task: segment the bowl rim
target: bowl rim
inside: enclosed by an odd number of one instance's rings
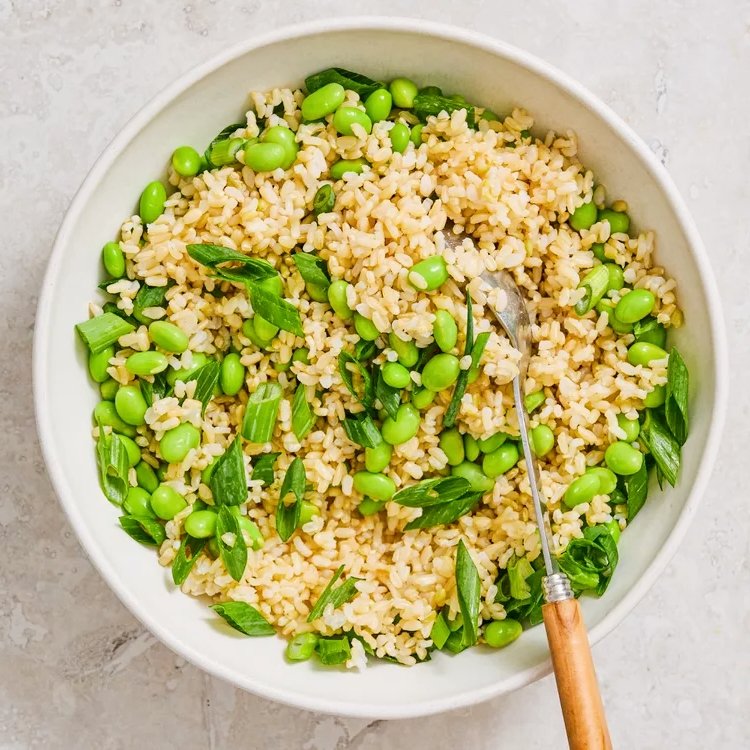
[[[718,451],[728,395],[728,358],[726,336],[718,289],[703,242],[682,198],[667,171],[640,137],[611,109],[577,81],[540,58],[517,47],[472,30],[413,17],[350,16],[333,20],[325,19],[287,26],[243,40],[184,73],[154,96],[124,126],[95,161],[70,204],[56,236],[43,279],[36,313],[32,372],[36,423],[43,457],[56,494],[88,558],[127,609],[165,645],[201,669],[261,697],[303,709],[342,716],[385,719],[413,718],[472,705],[530,684],[551,671],[550,661],[524,670],[503,681],[454,696],[412,702],[403,706],[382,706],[365,703],[341,705],[325,697],[270,687],[238,670],[214,662],[210,656],[193,649],[160,624],[158,617],[120,585],[117,572],[89,533],[75,498],[66,489],[63,467],[54,446],[48,400],[48,360],[46,343],[52,316],[52,293],[72,230],[95,187],[122,150],[150,120],[190,86],[221,67],[252,50],[283,41],[327,32],[364,30],[404,32],[466,44],[507,59],[550,81],[600,118],[634,150],[667,199],[687,239],[688,248],[697,265],[705,298],[717,301],[708,311],[714,350],[714,410],[709,419],[708,434],[695,481],[674,527],[644,574],[611,611],[588,633],[592,645],[608,634],[643,597],[665,569],[684,536],[708,482]]]

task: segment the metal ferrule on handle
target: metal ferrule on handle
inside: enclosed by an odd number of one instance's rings
[[[574,595],[568,577],[563,573],[557,572],[542,579],[542,589],[545,602],[552,603],[573,599]]]

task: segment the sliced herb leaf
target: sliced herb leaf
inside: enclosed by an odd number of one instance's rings
[[[413,107],[414,114],[421,120],[426,121],[429,116],[438,116],[443,110],[449,114],[457,110],[466,109],[466,118],[468,126],[473,128],[475,124],[475,110],[474,106],[467,103],[463,103],[441,96],[430,94],[418,93],[414,100]]]
[[[287,541],[293,534],[299,523],[302,502],[306,486],[306,474],[304,464],[301,458],[297,457],[292,462],[288,468],[281,485],[278,503],[276,510],[276,529],[282,541]],[[286,498],[291,493],[294,497],[294,503],[286,504]]]
[[[295,263],[305,283],[317,286],[323,289],[327,289],[331,282],[325,261],[315,255],[310,253],[299,252],[292,255],[292,259]]]
[[[460,653],[468,647],[468,644],[464,642],[464,631],[462,626],[460,629],[451,632],[444,644],[443,649],[451,653],[456,654]]]
[[[165,372],[161,372],[153,376],[153,383],[141,378],[140,385],[142,394],[148,406],[152,406],[155,401],[163,398],[172,392],[172,388],[168,383]]]
[[[328,666],[343,664],[351,658],[351,647],[347,636],[330,636],[320,638],[315,646],[315,650],[321,663]]]
[[[328,184],[323,184],[317,191],[314,197],[313,204],[313,212],[316,217],[323,213],[328,213],[332,211],[335,205],[335,194],[332,185]]]
[[[361,579],[353,577],[349,578],[338,586],[334,588],[336,583],[343,573],[345,565],[341,565],[335,572],[331,579],[321,594],[308,616],[307,621],[312,622],[321,616],[328,605],[332,604],[334,610],[354,598],[357,594],[356,583]]]
[[[154,519],[146,516],[122,515],[119,519],[120,524],[124,531],[132,538],[141,543],[153,546],[158,546],[162,544],[166,538],[166,533],[162,525]]]
[[[254,393],[250,395],[247,403],[242,425],[242,435],[251,442],[258,443],[267,443],[272,439],[274,428],[276,424],[282,392],[281,386],[274,382],[261,383]]]
[[[474,492],[465,495],[454,501],[426,507],[419,517],[409,522],[404,528],[408,530],[418,529],[450,524],[471,511],[484,493]]]
[[[237,434],[224,453],[217,458],[209,482],[215,505],[219,506],[238,505],[246,501],[248,493],[241,437]]]
[[[241,581],[247,562],[247,547],[238,520],[225,504],[219,508],[217,520],[215,536],[219,549],[221,559],[229,575],[236,581]],[[231,533],[234,537],[232,545],[227,544],[223,538],[226,533]]]
[[[430,637],[436,648],[441,649],[443,648],[451,633],[451,631],[447,624],[446,619],[442,611],[438,613],[430,633]]]
[[[217,142],[225,140],[231,137],[238,129],[246,129],[247,125],[246,121],[241,123],[232,123],[222,129],[210,142],[206,149],[207,154]],[[215,167],[216,165],[212,164],[207,157],[207,161],[210,167]]]
[[[680,466],[681,456],[680,445],[669,430],[661,410],[648,409],[646,419],[641,430],[641,435],[648,447],[658,468],[670,485],[675,486]]]
[[[249,284],[250,300],[254,312],[279,328],[292,333],[303,338],[304,334],[302,327],[300,314],[296,307],[284,299],[256,284]]]
[[[119,308],[117,306],[114,302],[108,301],[102,307],[103,312],[115,315],[126,321],[128,323],[133,326],[133,330],[137,325],[138,321]]]
[[[220,364],[215,360],[211,360],[196,371],[191,378],[196,380],[196,384],[194,394],[194,399],[201,401],[202,405],[201,415],[204,414],[208,404],[213,396],[215,387],[218,382],[220,373]]]
[[[100,478],[100,484],[106,498],[114,504],[120,506],[124,501],[129,490],[128,473],[130,467],[126,447],[115,433],[105,434],[100,424],[100,434],[96,447],[96,452]]]
[[[440,477],[428,479],[406,487],[393,494],[392,501],[407,507],[428,507],[451,502],[464,496],[469,490],[469,483],[465,478],[449,476],[451,477]]]
[[[274,483],[274,465],[276,460],[280,454],[277,451],[260,455],[254,459],[251,480],[260,481],[265,487]]]
[[[401,402],[401,393],[400,389],[392,387],[385,382],[382,376],[382,372],[379,368],[375,375],[375,383],[374,396],[381,404],[390,418],[395,419]]]
[[[274,267],[266,261],[258,258],[253,258],[237,251],[211,244],[189,244],[187,248],[188,254],[197,262],[212,269],[217,276],[221,279],[238,283],[250,283],[254,281],[259,281],[276,276],[278,273]],[[219,266],[226,263],[240,264],[228,268]]]
[[[379,430],[371,416],[366,412],[362,412],[355,415],[349,416],[343,420],[343,427],[349,439],[353,442],[364,447],[374,448],[382,442],[382,437]]]
[[[182,540],[178,551],[172,563],[172,578],[175,585],[179,586],[186,580],[206,542],[206,539],[197,539],[186,535]]]
[[[153,321],[144,315],[143,311],[148,308],[155,307],[164,307],[166,302],[166,295],[168,290],[173,286],[174,282],[170,280],[166,285],[157,287],[155,286],[149,286],[144,283],[141,285],[133,301],[133,310],[132,314],[135,319],[141,323],[147,325]]]
[[[648,469],[645,460],[639,470],[635,474],[621,478],[627,509],[627,519],[630,524],[645,503],[648,492]]]
[[[463,643],[467,646],[472,646],[477,642],[481,589],[481,582],[478,571],[462,538],[458,545],[456,556],[455,573],[458,601],[463,620]]]
[[[373,385],[372,377],[363,363],[348,352],[341,351],[338,358],[338,370],[341,378],[349,391],[365,408],[369,408],[373,403],[375,395]],[[354,374],[348,365],[352,365],[359,374],[362,385],[361,391],[356,388],[354,382]]]
[[[315,416],[308,401],[306,386],[300,383],[297,387],[294,397],[292,407],[292,430],[299,441],[303,440],[311,430],[315,422]]]
[[[364,362],[374,357],[378,349],[376,343],[373,341],[369,341],[361,339],[354,345],[354,358],[360,362]]]
[[[667,425],[678,444],[683,445],[687,438],[689,421],[688,416],[688,404],[689,374],[685,363],[677,348],[671,347],[668,361],[665,409],[665,416]]]
[[[514,556],[508,564],[507,568],[510,598],[521,600],[530,598],[530,588],[527,579],[532,575],[534,571],[528,559],[524,557],[519,558]]]
[[[134,330],[134,326],[118,315],[109,312],[105,312],[100,315],[75,325],[77,332],[93,354],[99,353],[117,342],[120,337]]]
[[[579,592],[593,590],[599,597],[603,594],[609,584],[619,559],[617,546],[607,527],[603,525],[584,528],[584,537],[571,540],[558,561],[561,570],[567,574],[575,591]]]
[[[248,636],[268,636],[276,634],[274,628],[263,616],[259,611],[249,604],[237,600],[211,605],[211,608],[227,622],[231,627]]]
[[[364,75],[338,67],[332,67],[307,77],[305,81],[306,92],[311,93],[330,83],[338,83],[346,89],[356,92],[363,100],[383,84]]]

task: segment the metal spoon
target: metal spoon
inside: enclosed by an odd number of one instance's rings
[[[512,344],[521,354],[517,375],[512,382],[514,399],[523,450],[540,538],[546,576],[542,582],[545,603],[542,610],[570,750],[608,750],[612,748],[585,625],[578,600],[574,596],[567,576],[560,571],[550,551],[551,530],[545,504],[541,495],[538,465],[530,443],[528,428],[528,416],[524,403],[524,386],[531,348],[530,319],[523,296],[510,273],[500,270],[493,272],[486,271],[480,276],[486,290],[501,289],[507,296],[507,306],[502,310],[496,309],[488,300],[488,304]],[[444,237],[447,244],[455,249],[464,238],[446,230]]]

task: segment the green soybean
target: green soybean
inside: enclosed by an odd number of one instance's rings
[[[546,398],[545,394],[543,390],[540,390],[527,394],[524,399],[524,404],[526,411],[530,414],[538,408],[545,402]]]
[[[345,98],[345,89],[339,83],[329,83],[306,96],[302,103],[301,108],[303,118],[308,121],[312,121],[319,120],[332,113],[342,104]]]
[[[127,358],[125,364],[126,369],[134,375],[141,376],[153,375],[164,371],[168,366],[168,358],[163,354],[156,351],[145,351],[134,353]]]
[[[631,324],[643,319],[651,313],[655,305],[655,297],[653,293],[645,289],[633,289],[624,295],[618,302],[615,308],[615,313],[617,317],[621,322]]]
[[[210,538],[215,534],[217,519],[217,514],[211,510],[195,510],[183,521],[183,526],[186,533],[195,538],[200,539]]]
[[[351,136],[355,134],[352,129],[354,125],[360,126],[368,135],[372,130],[372,121],[368,115],[363,111],[355,107],[339,107],[334,114],[332,122],[334,127],[339,134],[346,136]]]
[[[117,436],[125,448],[128,456],[128,461],[131,467],[135,467],[141,460],[141,450],[137,443],[131,438],[126,435],[118,434]]]
[[[115,432],[123,434],[129,437],[133,437],[137,434],[135,428],[130,424],[123,420],[112,401],[105,400],[98,403],[94,409],[93,414],[95,423],[104,426],[109,426]]]
[[[284,169],[290,168],[296,159],[299,147],[296,141],[295,133],[290,128],[282,126],[272,126],[263,132],[260,139],[262,143],[275,143],[282,146],[285,151],[285,158],[283,162],[280,166]]]
[[[615,211],[611,209],[602,209],[598,215],[598,221],[607,221],[610,226],[610,233],[613,234],[618,233],[627,234],[630,226],[630,219],[627,213]]]
[[[602,243],[596,243],[591,246],[591,250],[594,255],[600,262],[605,263],[609,260],[605,254],[605,245]]]
[[[375,473],[381,472],[389,465],[392,455],[392,446],[386,442],[382,442],[373,448],[365,448],[365,465],[368,472]]]
[[[420,421],[419,411],[411,404],[406,403],[399,406],[395,419],[389,417],[384,420],[381,430],[382,436],[385,441],[391,445],[398,445],[406,442],[415,436],[418,432]]]
[[[554,433],[551,428],[546,425],[540,424],[533,428],[530,432],[532,447],[536,456],[541,458],[551,451],[554,447],[555,441]]]
[[[259,285],[267,291],[278,297],[282,296],[283,288],[283,282],[280,275],[277,274],[267,278],[259,282]]]
[[[638,419],[629,419],[622,413],[617,415],[618,426],[625,432],[625,436],[624,440],[627,442],[633,442],[637,439],[640,432],[640,424]]]
[[[393,99],[393,104],[397,107],[405,109],[413,108],[414,100],[418,93],[418,88],[414,82],[406,78],[396,78],[390,82],[389,89]]]
[[[366,99],[364,103],[365,110],[372,123],[387,119],[390,114],[393,100],[390,92],[384,88],[379,88],[372,92]]]
[[[493,648],[504,648],[519,638],[523,631],[521,623],[515,620],[507,618],[503,620],[493,620],[484,627],[483,636],[487,645]]]
[[[494,451],[490,453],[485,454],[482,463],[482,470],[484,474],[491,478],[495,478],[505,473],[514,467],[520,458],[518,448],[515,442],[506,442]]]
[[[320,510],[311,502],[303,500],[301,504],[298,529],[311,521],[313,517],[320,514]]]
[[[483,453],[490,453],[496,450],[506,442],[508,436],[505,432],[500,431],[487,438],[482,439],[478,441],[478,448]]]
[[[609,445],[605,452],[605,463],[615,474],[627,476],[637,473],[641,468],[644,458],[643,454],[628,443],[623,441],[618,441]]]
[[[127,493],[126,499],[123,503],[123,508],[127,514],[154,518],[155,516],[150,503],[150,493],[141,487],[130,487]]]
[[[412,393],[411,402],[415,408],[421,410],[426,408],[432,404],[435,398],[436,393],[425,388],[421,388],[416,390]]]
[[[298,362],[305,364],[309,364],[309,349],[305,346],[294,351],[291,358],[291,363]]]
[[[160,484],[151,495],[151,506],[156,516],[164,520],[171,520],[176,515],[187,507],[187,503],[183,497],[174,489],[170,486],[165,484]]]
[[[394,388],[398,388],[402,389],[407,387],[411,381],[409,372],[407,368],[397,362],[388,362],[382,366],[381,371],[382,377],[386,384]]]
[[[114,347],[110,346],[98,353],[89,353],[88,366],[89,372],[93,380],[98,383],[102,383],[109,378],[107,371],[109,364],[109,359],[113,357],[115,353]]]
[[[253,328],[256,335],[266,345],[272,341],[279,331],[279,327],[273,323],[270,322],[261,316],[256,314],[253,319]]]
[[[586,473],[577,478],[568,486],[563,497],[563,501],[566,506],[571,509],[582,503],[588,503],[599,492],[600,482],[598,477],[590,473]]]
[[[116,395],[114,404],[118,414],[124,422],[130,425],[137,426],[144,424],[145,420],[145,413],[148,406],[138,386],[132,385],[119,387]]]
[[[455,383],[460,372],[460,366],[459,359],[455,356],[450,354],[442,353],[434,356],[427,362],[422,372],[422,386],[432,391],[437,392],[446,389]]]
[[[494,486],[494,480],[485,475],[481,469],[476,464],[466,461],[451,468],[451,475],[461,477],[467,480],[472,490],[478,492],[486,492],[491,491]]]
[[[467,433],[463,436],[465,455],[467,461],[473,462],[478,458],[480,451],[478,441],[471,435]]]
[[[393,152],[398,153],[404,153],[410,141],[410,130],[408,126],[401,122],[396,122],[389,132],[389,136]]]
[[[608,299],[602,299],[597,304],[595,308],[599,313],[606,312],[608,319],[608,324],[612,329],[612,330],[621,335],[632,332],[633,328],[633,324],[621,322],[614,312],[616,307],[612,301]]]
[[[313,301],[324,303],[328,302],[327,288],[323,286],[311,283],[306,283],[306,290],[308,294]]]
[[[240,354],[233,352],[229,352],[224,358],[221,364],[219,380],[222,392],[227,395],[232,396],[236,395],[241,389],[245,382],[245,368],[242,364]]]
[[[419,359],[419,350],[413,341],[405,341],[397,336],[394,332],[390,332],[388,338],[390,348],[396,352],[399,362],[403,365],[408,368],[414,367],[417,363]]]
[[[657,408],[665,403],[666,397],[666,387],[662,385],[654,387],[647,395],[644,401],[644,406],[648,408]]]
[[[379,501],[368,498],[364,498],[357,507],[357,509],[362,516],[366,516],[373,515],[381,511],[385,505],[385,501]]]
[[[159,481],[152,466],[144,461],[140,461],[135,468],[136,478],[139,486],[149,493],[151,493],[158,487]]]
[[[667,358],[667,352],[662,348],[647,342],[637,342],[628,347],[627,358],[628,362],[633,365],[640,365],[647,366],[653,361]]]
[[[271,142],[256,143],[244,149],[244,163],[254,171],[260,173],[272,172],[287,163],[288,155],[287,149],[282,144]]]
[[[380,333],[373,322],[369,319],[356,312],[354,314],[354,326],[356,331],[360,338],[366,341],[374,341],[379,337]]]
[[[645,329],[635,333],[636,342],[645,342],[653,344],[664,349],[666,345],[667,334],[666,329],[662,324],[654,322],[652,325],[645,327]]]
[[[395,494],[396,488],[395,482],[385,474],[366,471],[355,472],[353,479],[353,484],[355,489],[362,494],[375,500],[382,501],[387,501]]]
[[[624,279],[624,273],[622,269],[619,265],[612,263],[607,263],[603,265],[607,270],[609,278],[608,279],[608,284],[607,291],[620,290],[624,287],[625,282]]]
[[[569,223],[572,228],[579,232],[590,228],[597,220],[597,208],[592,200],[579,206],[569,218]]]
[[[327,298],[331,307],[338,317],[344,320],[348,320],[352,317],[353,313],[347,302],[347,290],[349,286],[348,282],[339,279],[332,282],[329,286],[327,292]]]
[[[192,352],[192,365],[188,368],[172,369],[167,372],[166,378],[169,385],[173,386],[179,380],[184,382],[188,382],[191,376],[195,374],[201,367],[208,363],[208,356],[201,352]]]
[[[339,160],[330,166],[330,174],[333,179],[341,179],[345,174],[349,173],[360,174],[363,170],[364,166],[369,162],[362,158],[350,160]]]
[[[180,146],[172,153],[172,165],[177,174],[183,177],[193,177],[201,171],[201,156],[195,149],[190,146]]]
[[[457,342],[458,334],[458,329],[456,321],[448,311],[444,310],[438,310],[435,314],[435,320],[433,324],[433,334],[435,341],[442,352],[449,352],[454,348]]]
[[[309,660],[313,655],[320,637],[315,632],[306,632],[295,635],[289,642],[286,647],[285,655],[288,660],[296,662]]]
[[[423,124],[419,123],[412,128],[410,138],[411,142],[418,148],[422,143],[422,138]]]
[[[599,483],[599,487],[596,494],[601,494],[608,495],[617,487],[617,476],[609,469],[603,466],[587,468],[586,474],[597,477]]]
[[[187,350],[189,342],[188,336],[183,330],[173,323],[166,321],[155,321],[150,324],[148,328],[151,341],[164,350],[168,352],[177,353],[181,353]]]
[[[198,447],[200,443],[201,434],[199,429],[189,423],[183,423],[165,432],[160,442],[160,451],[163,459],[169,463],[179,463],[185,458],[189,451]]]
[[[265,541],[263,536],[256,523],[246,516],[238,515],[238,520],[241,531],[246,542],[252,549],[257,551],[263,547]]]
[[[167,198],[166,187],[159,181],[153,181],[144,188],[139,200],[139,214],[143,223],[148,224],[152,223],[157,220],[164,210],[164,205]]]
[[[126,266],[124,254],[118,242],[107,242],[102,249],[102,263],[109,277],[116,279],[120,278],[125,275]]]
[[[119,386],[118,382],[111,378],[108,378],[100,383],[99,389],[102,399],[109,401],[113,401]]]
[[[442,284],[446,282],[449,276],[445,259],[439,255],[435,255],[424,259],[416,264],[409,270],[407,278],[410,284],[419,291],[433,291],[439,288]]]
[[[465,452],[463,438],[456,428],[442,431],[439,440],[439,446],[446,455],[449,465],[456,466],[462,463],[465,459]]]
[[[488,108],[484,108],[479,116],[479,120],[485,120],[489,122],[501,122],[501,118],[497,113],[492,110]]]

